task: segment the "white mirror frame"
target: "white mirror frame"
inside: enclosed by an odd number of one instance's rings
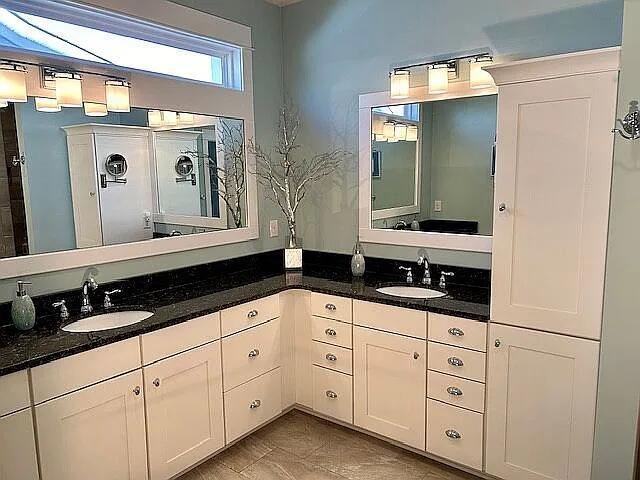
[[[371,171],[372,141],[372,109],[376,107],[437,101],[451,99],[484,96],[497,94],[497,87],[492,87],[480,89],[471,89],[468,82],[454,82],[449,84],[448,93],[435,95],[429,94],[427,86],[415,87],[411,88],[408,98],[400,100],[392,99],[389,91],[359,95],[359,240],[366,243],[371,243],[418,247],[491,253],[492,247],[492,236],[428,232],[419,232],[403,230],[381,229],[372,228],[371,196],[372,192]]]
[[[118,0],[102,0],[95,2],[98,6],[111,9],[125,15],[146,19],[182,30],[207,36],[211,35],[211,28],[215,27],[222,33],[221,38],[242,47],[244,90],[233,90],[196,82],[182,81],[170,77],[120,69],[107,69],[102,65],[78,60],[65,62],[66,67],[115,74],[132,82],[131,107],[183,111],[210,116],[229,117],[243,120],[246,140],[255,138],[255,128],[253,98],[251,28],[167,2],[158,3],[154,0],[140,0],[136,2],[122,2]],[[141,241],[132,243],[46,253],[0,259],[0,280],[50,272],[90,266],[248,241],[259,238],[257,195],[257,182],[255,176],[255,158],[246,151],[247,173],[247,224],[246,228]],[[5,58],[47,64],[57,64],[57,59],[34,53],[20,53],[0,50],[0,58]],[[103,80],[91,81],[91,77],[87,77],[87,82],[83,81],[83,95],[86,101],[99,101],[103,92]],[[27,84],[29,96],[47,96],[41,85],[39,71],[31,67],[28,71]],[[94,0],[85,0],[90,4]]]

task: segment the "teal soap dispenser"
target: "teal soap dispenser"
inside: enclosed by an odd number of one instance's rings
[[[11,312],[12,321],[16,328],[20,330],[28,330],[34,327],[36,314],[35,313],[35,307],[31,298],[28,294],[26,288],[27,285],[31,285],[31,282],[23,281],[17,281],[17,292],[16,297],[12,303]]]

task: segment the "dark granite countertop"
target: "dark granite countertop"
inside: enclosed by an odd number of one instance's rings
[[[69,333],[61,330],[62,323],[57,317],[51,315],[39,317],[33,331],[20,332],[12,326],[0,327],[0,376],[27,368],[34,367],[61,358],[183,322],[187,320],[290,289],[302,289],[374,302],[452,315],[486,322],[489,317],[489,292],[486,288],[451,285],[445,297],[427,300],[396,298],[378,293],[375,288],[381,284],[380,277],[355,280],[348,279],[343,275],[310,276],[299,273],[270,275],[264,278],[254,274],[248,279],[246,274],[225,275],[223,280],[209,279],[130,297],[121,303],[120,309],[144,309],[155,312],[152,317],[132,326],[92,333]],[[78,320],[73,315],[65,324]]]

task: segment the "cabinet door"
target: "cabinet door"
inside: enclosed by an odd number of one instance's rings
[[[5,416],[0,418],[0,461],[0,480],[39,480],[38,469],[31,409],[26,409],[19,412]]]
[[[486,420],[486,472],[508,480],[582,480],[590,478],[596,399],[599,347],[599,342],[492,324],[490,331],[489,363]]]
[[[215,342],[169,358],[144,368],[147,415],[150,479],[155,480],[168,479],[203,459],[224,446],[223,413],[220,342]]]
[[[617,71],[501,86],[499,96],[498,150],[495,196],[496,205],[493,242],[492,321],[500,323],[589,338],[598,339],[600,335],[613,145],[611,130],[615,118]]]
[[[354,326],[354,423],[358,426],[419,449],[425,449],[426,357],[426,341]]]
[[[89,477],[93,480],[147,480],[147,463],[142,374],[138,370],[49,401],[35,407],[42,480],[85,480]]]

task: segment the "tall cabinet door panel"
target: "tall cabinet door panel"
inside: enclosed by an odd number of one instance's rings
[[[42,480],[114,480],[147,480],[147,460],[142,375],[141,371],[135,371],[49,401],[35,407]]]
[[[32,414],[31,408],[29,408],[24,410],[4,416],[0,418],[0,472],[0,480],[39,480]]]
[[[493,324],[490,328],[490,338],[486,420],[486,473],[509,480],[582,480],[590,478],[596,400],[599,342]]]
[[[168,479],[200,461],[224,446],[223,408],[222,389],[220,341],[212,343],[161,361],[144,368],[147,413],[149,460],[151,480],[161,480]]]
[[[613,144],[611,129],[615,117],[617,72],[605,72],[500,86],[499,94],[498,147],[495,196],[496,206],[493,241],[492,322],[597,339],[600,335]]]
[[[360,327],[354,327],[354,341],[353,345],[354,367],[354,424],[363,428],[419,449],[425,449],[426,367],[426,341],[403,336]]]

